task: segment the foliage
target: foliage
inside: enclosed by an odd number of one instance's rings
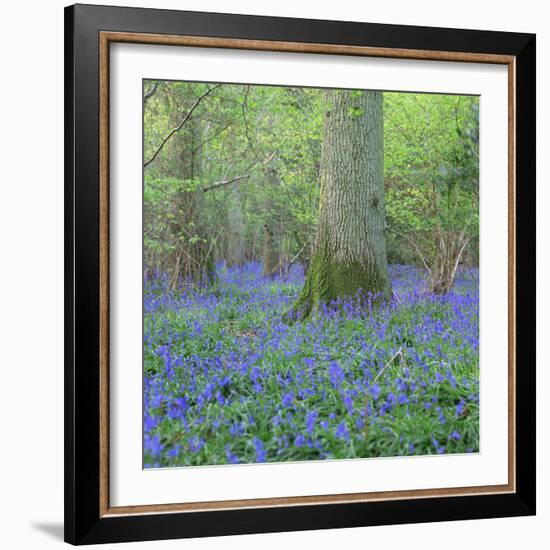
[[[272,235],[280,268],[297,261],[307,266],[312,250],[318,207],[323,108],[322,89],[154,81],[145,81],[145,93],[156,83],[156,92],[146,100],[144,111],[144,159],[150,159],[166,137],[192,110],[192,115],[179,132],[175,133],[145,170],[145,262],[149,270],[160,269],[171,274],[174,284],[190,276],[195,279],[193,268],[205,261],[225,261],[237,253],[236,263],[261,258],[266,226]],[[388,233],[388,256],[394,261],[423,265],[436,278],[450,275],[460,262],[477,265],[478,227],[478,97],[401,93],[384,93],[385,198]],[[205,92],[216,87],[194,111],[193,106]]]
[[[244,242],[242,260],[256,258],[262,255],[263,229],[267,224],[275,236],[280,264],[287,263],[298,254],[305,260],[316,221],[322,113],[319,90],[312,89],[238,85],[223,85],[218,88],[196,109],[187,124],[168,141],[155,160],[145,168],[145,259],[148,269],[174,270],[176,248],[182,250],[184,255],[198,261],[195,251],[187,245],[190,233],[208,243],[217,262],[227,259],[236,224],[242,224],[238,237]],[[144,159],[150,159],[163,139],[191,109],[196,100],[213,84],[170,82],[160,82],[156,93],[147,101],[144,113]],[[200,212],[195,203],[200,197]],[[186,271],[178,275],[188,276],[190,271]],[[187,226],[193,222],[193,231]]]
[[[451,287],[455,269],[462,259],[467,245],[473,243],[469,251],[473,263],[477,263],[478,207],[478,112],[479,102],[477,97],[444,95],[385,93],[385,159],[387,223],[390,231],[397,239],[397,244],[407,242],[431,276],[432,287],[442,283],[441,279],[447,277],[447,289]]]

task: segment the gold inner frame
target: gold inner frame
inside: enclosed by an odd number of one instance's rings
[[[99,223],[100,337],[99,341],[100,369],[100,488],[100,517],[130,515],[305,505],[314,505],[421,498],[514,493],[516,489],[516,434],[515,417],[516,393],[515,290],[516,286],[515,203],[516,176],[515,165],[515,96],[516,85],[515,56],[504,55],[338,45],[189,36],[115,32],[99,32],[99,150],[100,154],[99,181]],[[185,503],[158,504],[111,507],[109,497],[110,474],[109,469],[109,402],[109,268],[109,106],[110,46],[112,42],[265,51],[274,51],[391,58],[486,63],[507,65],[508,71],[508,484],[500,485],[320,495]]]

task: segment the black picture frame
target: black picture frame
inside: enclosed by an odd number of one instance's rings
[[[345,22],[84,5],[76,5],[65,8],[65,541],[74,544],[84,544],[283,531],[535,515],[535,136],[535,87],[536,35],[528,34]],[[515,68],[515,244],[515,365],[515,491],[504,494],[452,496],[375,501],[144,514],[106,515],[100,512],[100,309],[100,113],[100,35],[100,31],[207,37],[306,44],[324,44],[406,50],[513,56]]]

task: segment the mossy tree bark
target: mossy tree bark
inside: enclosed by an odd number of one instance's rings
[[[386,248],[384,231],[385,221],[383,167],[383,98],[381,92],[359,91],[327,90],[324,95],[325,108],[321,164],[320,203],[315,246],[302,291],[288,316],[294,319],[303,319],[320,305],[342,297],[353,297],[359,292],[375,294],[385,299],[391,297],[391,286],[387,270]]]

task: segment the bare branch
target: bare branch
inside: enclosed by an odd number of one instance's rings
[[[223,187],[241,180],[248,179],[255,168],[260,165],[265,165],[269,163],[274,157],[276,152],[273,152],[268,158],[261,162],[255,163],[248,168],[248,173],[244,175],[238,176],[229,180],[225,179],[211,184],[203,188],[203,192],[206,192]]]
[[[424,266],[428,273],[429,274],[431,275],[431,271],[425,258],[416,242],[412,239],[406,235],[398,232],[392,229],[387,229],[392,232],[398,236],[403,238],[405,239],[413,246],[421,260]]]
[[[453,270],[452,269],[451,279],[454,279],[454,277],[458,268],[459,263],[464,250],[467,245],[470,241],[470,240],[471,239],[467,238],[466,239],[459,250],[458,255],[457,253],[455,264]]]
[[[245,174],[247,175],[242,175],[229,180],[222,180],[211,184],[203,188],[203,192],[207,192],[218,188],[223,187],[236,182],[244,179],[248,179],[250,176],[250,174]]]
[[[372,381],[371,386],[374,385],[381,376],[386,369],[390,366],[397,356],[402,356],[402,350],[403,346],[401,346],[394,354],[391,358],[379,372]]]
[[[298,259],[309,243],[309,241],[306,241],[302,246],[295,256],[291,259],[289,263],[289,267],[293,265],[297,259]]]
[[[242,104],[242,112],[245,129],[245,133],[248,145],[254,156],[261,162],[261,158],[256,150],[253,144],[249,134],[248,122],[247,120],[246,111],[248,107],[248,95],[250,90],[250,86],[247,86],[246,89],[244,100]]]
[[[144,95],[144,103],[146,103],[156,92],[158,88],[158,82],[155,82],[152,86]]]
[[[221,84],[217,84],[210,88],[197,99],[189,111],[185,115],[178,126],[172,129],[169,133],[163,140],[160,145],[150,159],[144,163],[144,168],[145,168],[154,161],[164,146],[170,139],[171,137],[181,129],[190,118],[193,112],[198,106],[202,100],[206,97],[213,91],[221,86]]]
[[[211,136],[204,140],[200,143],[192,150],[192,154],[194,154],[207,144],[213,140],[227,130],[230,126],[230,124],[227,124],[220,130],[212,134]]]

